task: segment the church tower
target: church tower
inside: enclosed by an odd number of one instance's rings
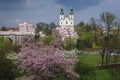
[[[70,18],[70,23],[73,27],[74,25],[74,13],[72,7],[70,10],[69,20]]]
[[[70,12],[69,17],[65,17],[63,10],[63,9],[64,8],[60,9],[60,15],[59,20],[60,18],[59,24],[60,26],[73,27],[74,25],[74,14],[73,9],[70,9]]]
[[[63,7],[62,9],[61,7],[60,11],[60,15],[59,20],[60,18],[59,25],[63,25],[64,17]]]

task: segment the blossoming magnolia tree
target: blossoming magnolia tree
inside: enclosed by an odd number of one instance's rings
[[[56,77],[61,76],[65,78],[67,79],[65,80],[73,80],[73,79],[76,75],[72,70],[72,66],[74,63],[75,62],[71,59],[66,59],[61,55],[59,46],[59,41],[56,41],[55,39],[55,43],[51,44],[52,45],[46,46],[42,43],[44,42],[34,43],[32,41],[28,41],[25,45],[25,46],[21,48],[21,52],[17,55],[20,61],[20,68],[25,72],[27,76],[27,80],[29,79],[30,80],[35,80],[33,79],[42,80],[48,80],[48,79]],[[57,46],[58,44],[58,48]],[[26,79],[25,77],[24,79]]]

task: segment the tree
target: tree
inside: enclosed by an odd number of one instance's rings
[[[33,79],[30,80],[32,80],[36,79],[37,80],[46,80],[51,79],[55,77],[64,77],[65,79],[65,80],[69,79],[67,80],[73,80],[73,79],[76,75],[72,70],[72,66],[71,66],[74,62],[70,60],[65,59],[64,57],[60,55],[60,52],[58,48],[55,48],[55,45],[44,46],[44,43],[40,42],[41,43],[33,43],[32,41],[28,41],[25,45],[21,50],[21,51],[18,55],[19,60],[20,58],[20,66],[22,70],[26,73],[27,73],[28,76],[26,77],[31,77],[31,75]]]
[[[7,28],[3,26],[1,29],[3,31],[7,31]]]
[[[62,42],[62,44],[61,44],[64,49],[67,50],[71,50],[76,48],[76,46],[77,40],[74,38],[70,37],[66,37]]]
[[[17,66],[12,60],[7,58],[7,55],[11,53],[12,53],[13,49],[14,46],[12,44],[9,39],[9,38],[4,39],[4,37],[0,37],[0,79],[3,80],[15,80],[15,78],[19,76],[19,70],[18,72]]]
[[[83,27],[85,24],[82,20],[77,26],[78,27]]]
[[[0,56],[1,54],[0,58],[3,57],[5,57],[5,55],[11,52],[12,52],[13,46],[10,40],[9,39],[9,38],[4,39],[4,37],[0,36]]]
[[[47,24],[45,27],[44,26],[42,30],[44,34],[49,35],[49,29]]]
[[[110,27],[111,29],[113,22],[114,24],[115,17],[116,19],[115,15],[108,12],[102,12],[104,13],[100,14],[100,19],[104,24],[107,28],[107,33],[109,36],[110,32]]]
[[[44,42],[45,45],[49,45],[54,41],[54,37],[50,35],[42,37],[38,38],[40,39],[40,41]]]

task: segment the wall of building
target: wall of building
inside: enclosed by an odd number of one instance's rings
[[[59,25],[62,26],[70,26],[68,27],[73,26],[74,26],[74,13],[72,12],[71,14],[71,10],[69,16],[68,17],[64,15],[63,8],[61,13],[60,11],[60,16],[59,17],[60,21],[59,19]]]
[[[4,38],[10,38],[13,42],[13,44],[23,44],[25,39],[26,38],[33,37],[35,35],[35,31],[33,25],[32,24],[28,24],[25,22],[21,22],[19,25],[19,31],[12,31],[14,30],[6,31],[0,31],[0,36],[4,36]]]

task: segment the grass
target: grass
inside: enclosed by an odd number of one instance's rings
[[[82,62],[90,65],[94,65],[101,64],[101,56],[98,54],[85,54],[83,53],[79,55],[79,58]],[[111,58],[110,62],[114,62],[114,56],[111,56]],[[120,55],[118,58],[118,61],[120,61]],[[104,61],[105,63],[105,60]]]
[[[83,54],[80,54],[79,58],[82,62],[90,65],[94,65],[101,64],[101,56],[98,54],[87,54],[81,53]]]
[[[79,55],[79,60],[80,58],[81,62],[91,65],[94,65],[101,64],[101,56],[98,54],[85,54],[83,53]],[[109,69],[96,69],[95,72],[96,73],[95,76],[96,80],[110,80],[111,76],[108,70]],[[111,56],[111,62],[115,61],[114,60],[114,56]],[[119,55],[118,61],[120,61],[120,57]]]
[[[104,69],[98,69],[100,70],[96,70],[96,80],[110,80],[110,75],[106,69],[102,70]]]

